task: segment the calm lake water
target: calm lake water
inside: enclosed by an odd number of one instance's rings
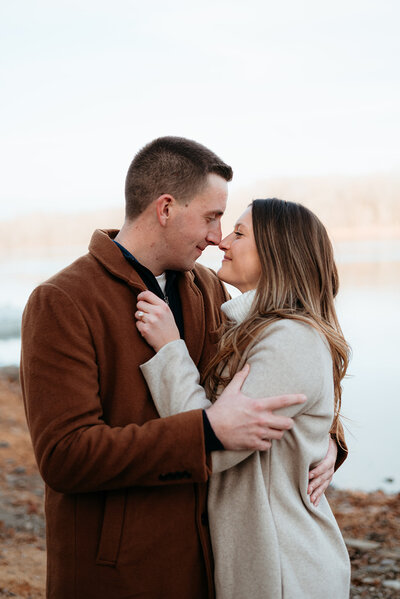
[[[342,327],[353,353],[348,375],[343,385],[342,410],[350,454],[345,463],[335,475],[334,483],[337,487],[367,490],[382,489],[388,492],[400,492],[400,360],[400,241],[350,242],[337,244],[336,253],[341,279],[341,289],[338,297],[337,308]],[[4,283],[0,290],[0,365],[18,364],[20,348],[19,323],[23,307],[32,289],[39,283],[86,251],[86,247],[60,250],[50,256],[44,252],[33,255],[0,260],[0,277]],[[217,248],[208,248],[202,258],[202,262],[213,268],[218,268],[221,258]]]

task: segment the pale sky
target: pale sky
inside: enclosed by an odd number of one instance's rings
[[[329,3],[318,0],[202,0],[155,0],[71,1],[2,0],[0,7],[1,152],[0,219],[36,212],[89,210],[122,205],[125,173],[136,150],[159,135],[177,135],[193,138],[210,147],[235,168],[235,187],[273,176],[386,172],[400,170],[400,2],[396,0],[338,0]]]

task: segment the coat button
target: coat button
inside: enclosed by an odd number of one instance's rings
[[[209,522],[208,520],[208,516],[207,512],[203,512],[201,515],[201,523],[206,526],[208,526]]]

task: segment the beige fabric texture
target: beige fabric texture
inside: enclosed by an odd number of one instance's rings
[[[273,441],[271,449],[265,452],[221,451],[212,453],[213,472],[209,484],[208,504],[210,528],[215,564],[216,599],[345,599],[349,598],[350,568],[348,554],[338,526],[325,497],[315,509],[307,494],[309,468],[325,458],[334,408],[333,392],[332,359],[326,342],[312,326],[292,320],[282,320],[267,327],[243,356],[243,364],[248,362],[251,368],[242,390],[250,397],[266,397],[286,393],[304,393],[307,397],[305,404],[279,410],[295,419],[295,426],[278,441]],[[206,408],[211,405],[199,383],[199,375],[183,341],[179,340],[168,344],[141,368],[161,417],[198,408]],[[250,306],[251,294],[244,294],[224,304],[223,309],[230,319],[243,320]]]

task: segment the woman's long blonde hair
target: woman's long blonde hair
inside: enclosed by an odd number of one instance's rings
[[[302,205],[273,198],[254,200],[251,205],[253,230],[261,266],[261,274],[252,308],[244,321],[236,324],[226,323],[219,343],[218,350],[205,372],[203,382],[209,397],[214,399],[219,386],[225,387],[238,370],[245,348],[255,340],[262,329],[279,319],[285,318],[298,320],[313,325],[327,340],[332,354],[335,409],[332,430],[338,432],[341,401],[341,382],[347,370],[350,350],[339,325],[334,303],[339,284],[337,269],[334,261],[332,245],[325,228],[315,214]],[[227,366],[227,373],[222,374]]]

